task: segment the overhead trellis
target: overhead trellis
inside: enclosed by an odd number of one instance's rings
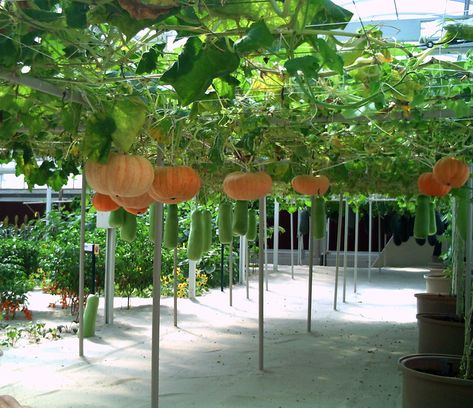
[[[473,61],[468,54],[459,62],[447,62],[438,57],[436,49],[422,50],[411,44],[403,44],[384,39],[379,28],[366,26],[358,34],[343,31],[352,14],[328,0],[196,1],[118,0],[111,1],[31,0],[0,3],[0,160],[17,162],[17,168],[30,185],[47,183],[57,189],[65,183],[70,173],[76,173],[85,157],[104,161],[112,150],[136,152],[152,159],[162,152],[165,162],[190,164],[202,173],[204,193],[218,191],[224,174],[235,169],[265,166],[276,182],[276,188],[285,189],[294,174],[320,172],[330,175],[334,191],[394,193],[414,193],[416,176],[434,163],[438,156],[450,154],[469,159],[473,142],[470,130]],[[450,27],[443,42],[469,34],[460,23]]]

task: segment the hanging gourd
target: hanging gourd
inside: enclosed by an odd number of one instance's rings
[[[212,242],[212,219],[211,212],[207,209],[206,209],[202,211],[203,223],[203,242],[202,249],[203,253],[207,253],[211,248]]]
[[[154,174],[154,180],[149,191],[150,196],[155,200],[167,204],[177,204],[191,199],[200,191],[201,181],[197,172],[188,166],[175,166],[173,167],[156,167]]]
[[[240,200],[236,202],[234,211],[233,218],[232,232],[237,235],[243,236],[247,234],[248,228],[248,202]]]
[[[135,240],[136,239],[137,229],[137,223],[136,216],[130,213],[126,212],[125,213],[124,222],[120,229],[120,236],[123,240],[127,242],[131,242]]]
[[[111,212],[109,216],[109,225],[114,228],[118,228],[122,226],[124,224],[125,220],[125,215],[126,211],[122,208],[118,208],[118,209]]]
[[[313,205],[311,212],[312,222],[312,235],[314,239],[323,239],[325,235],[326,223],[325,200],[319,196],[314,198]]]
[[[298,231],[298,235],[307,235],[309,232],[310,212],[306,209],[305,209],[301,211],[299,220]]]
[[[192,212],[191,218],[191,224],[187,248],[187,255],[188,259],[193,261],[197,261],[201,258],[203,250],[203,215],[201,210],[197,209]]]
[[[251,173],[235,172],[228,174],[225,178],[223,184],[223,190],[231,199],[246,201],[255,200],[263,197],[270,193],[272,188],[272,178],[265,172],[261,171],[259,172]]]
[[[416,211],[414,225],[414,238],[424,240],[428,237],[429,233],[430,219],[430,206],[431,198],[427,196],[423,195],[418,195],[416,203]]]
[[[168,204],[167,207],[167,213],[166,220],[164,225],[163,244],[165,248],[172,249],[177,247],[178,243],[178,235],[179,231],[178,226],[178,209],[177,204]]]
[[[233,215],[232,206],[230,202],[223,202],[219,204],[218,215],[218,221],[217,219],[219,240],[221,244],[228,244],[232,242],[233,236],[232,229],[233,219]]]
[[[118,204],[108,195],[96,192],[93,196],[92,199],[92,204],[97,211],[101,211],[105,212],[109,211],[113,211],[119,208],[121,206]]]
[[[257,236],[257,221],[256,210],[251,208],[248,212],[248,227],[246,237],[248,241],[255,241]]]
[[[441,183],[446,185],[450,187],[457,188],[461,187],[465,184],[468,179],[470,175],[470,171],[468,166],[465,162],[452,157],[446,157],[437,161],[433,169],[433,174],[436,179]]]
[[[326,176],[322,175],[313,176],[309,175],[300,175],[293,178],[291,182],[293,189],[297,192],[301,194],[308,195],[317,195],[317,196],[325,194],[327,192],[330,185],[329,179]]]
[[[125,208],[138,209],[148,208],[155,200],[149,196],[148,192],[146,192],[138,196],[132,197],[128,197],[114,196],[113,199],[116,203]]]
[[[431,196],[440,197],[444,196],[450,192],[451,187],[438,181],[434,176],[432,172],[425,172],[418,177],[418,188],[420,193],[424,195]]]

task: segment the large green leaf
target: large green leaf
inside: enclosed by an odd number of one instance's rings
[[[299,75],[299,71],[303,73],[307,78],[316,78],[320,69],[320,65],[318,59],[314,56],[306,56],[302,57],[296,58],[286,61],[285,66],[286,69],[291,76],[295,76]]]
[[[166,84],[172,85],[176,92],[182,105],[185,106],[195,101],[205,93],[214,78],[227,75],[235,70],[239,65],[239,58],[237,54],[228,49],[227,43],[224,39],[220,39],[203,43],[196,37],[192,37],[187,41],[183,51],[179,56],[177,62],[172,65],[170,69],[163,74],[161,81]]]
[[[136,69],[136,74],[139,75],[152,72],[157,68],[158,57],[163,55],[163,51],[166,44],[159,44],[155,46],[153,46],[148,52],[144,52]]]
[[[111,116],[99,113],[89,119],[86,125],[86,130],[83,142],[83,153],[85,157],[100,162],[106,162],[112,145],[112,135],[116,129],[115,121]]]
[[[314,40],[319,52],[322,60],[322,64],[326,65],[329,68],[341,75],[343,74],[343,60],[337,53],[335,49],[331,48],[325,40],[319,38]]]
[[[116,127],[115,131],[112,134],[113,143],[120,149],[125,152],[128,152],[132,145],[136,140],[146,120],[146,106],[140,98],[136,97],[125,97],[116,101],[113,110],[112,116],[114,120]]]
[[[324,0],[324,4],[320,11],[315,15],[311,22],[312,28],[329,29],[344,29],[354,14],[347,10],[342,7],[335,4],[329,0]]]
[[[73,1],[69,1],[66,6],[64,10],[66,17],[66,22],[68,27],[75,28],[87,28],[87,13],[89,9],[89,5],[82,2]]]
[[[260,20],[250,26],[245,36],[235,42],[234,47],[237,52],[241,54],[256,51],[262,48],[270,48],[273,42],[273,37],[264,20]]]

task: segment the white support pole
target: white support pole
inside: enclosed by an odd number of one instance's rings
[[[324,241],[325,245],[323,248],[324,248],[323,257],[324,261],[323,262],[324,265],[327,265],[328,261],[327,258],[330,248],[330,219],[331,218],[327,217],[326,224],[326,232]]]
[[[359,228],[359,208],[358,208],[355,215],[355,243],[354,264],[354,291],[356,294],[357,290],[357,283],[358,263],[358,248]]]
[[[270,290],[269,289],[269,278],[268,273],[269,275],[268,266],[268,245],[267,226],[267,222],[266,201],[266,197],[264,197],[264,217],[259,217],[263,220],[264,224],[264,270],[266,287],[266,291]]]
[[[343,261],[344,265],[343,272],[343,301],[345,304],[346,300],[346,290],[347,268],[347,262],[348,240],[348,234],[349,214],[349,210],[348,199],[345,203],[345,214],[344,235],[344,254]]]
[[[178,300],[177,295],[177,285],[178,287],[177,281],[178,277],[177,276],[178,258],[177,247],[175,247],[173,251],[173,322],[175,327],[177,327],[178,323],[178,315],[177,304]]]
[[[312,302],[313,270],[313,265],[314,245],[314,241],[312,233],[313,226],[313,222],[312,217],[310,217],[309,228],[309,267],[308,290],[308,298],[307,331],[311,333],[312,311]],[[311,196],[311,201],[312,209],[315,204],[314,196]]]
[[[45,208],[46,214],[46,224],[50,223],[49,222],[49,215],[52,209],[52,191],[51,187],[47,186],[46,193],[46,210]]]
[[[155,219],[158,220],[157,225],[154,245],[153,266],[153,299],[152,322],[152,335],[151,366],[151,408],[159,408],[159,363],[160,345],[159,341],[160,333],[160,320],[161,310],[160,306],[161,294],[161,284],[162,254],[163,210],[163,204],[158,202],[154,207],[155,215]]]
[[[274,222],[273,245],[273,272],[278,272],[278,266],[279,244],[279,203],[276,199],[274,202]]]
[[[239,284],[243,284],[244,280],[245,268],[245,253],[246,255],[244,240],[245,236],[239,236]]]
[[[233,304],[233,293],[232,295],[233,287],[233,239],[232,239],[229,246],[229,305],[232,306]]]
[[[302,265],[302,260],[303,242],[303,235],[301,234],[299,234],[301,219],[301,210],[298,210],[297,215],[297,227],[298,247],[298,265]]]
[[[381,216],[378,212],[378,260],[379,264],[378,271],[381,272],[381,262],[380,258],[382,249],[381,248]]]
[[[114,312],[113,304],[114,300],[114,288],[115,266],[116,233],[116,228],[106,228],[106,244],[105,267],[105,324],[113,324]]]
[[[470,176],[468,183],[469,189],[468,194],[467,229],[466,252],[465,251],[466,259],[465,289],[465,315],[470,311],[472,300],[471,295],[472,297],[472,278],[471,273],[473,266],[473,238],[472,240],[473,232],[473,180]],[[467,332],[468,336],[465,344],[470,344],[471,338],[471,334]],[[470,171],[473,172],[473,164],[470,164]]]
[[[196,293],[196,267],[197,261],[193,261],[189,260],[189,298],[191,299],[195,299]]]
[[[294,225],[293,218],[294,213],[290,213],[290,247],[291,269],[291,276],[293,280],[294,278],[294,233],[293,229]]]
[[[261,227],[259,230],[259,258],[258,295],[258,325],[259,349],[258,353],[259,357],[258,362],[258,366],[261,371],[264,369],[264,252],[263,247],[264,249],[264,242],[265,238],[263,229]],[[266,220],[265,209],[265,203],[263,198],[259,198],[259,211],[261,220]]]
[[[369,244],[368,253],[368,279],[370,283],[371,281],[371,266],[372,246],[372,202],[371,197],[368,198],[369,202],[369,229],[368,246]]]
[[[338,219],[337,230],[336,258],[335,284],[334,293],[334,298],[333,309],[337,311],[338,289],[339,272],[340,256],[341,239],[342,231],[342,225],[343,203],[343,195],[341,192],[339,199]]]
[[[245,251],[245,274],[246,292],[246,297],[248,300],[250,299],[249,294],[249,247],[249,243],[247,238],[245,235],[244,240],[245,247],[244,245]]]
[[[84,294],[85,272],[85,220],[86,194],[87,181],[86,180],[85,173],[83,170],[82,175],[81,202],[80,231],[80,236],[79,243],[80,247],[79,256],[79,356],[84,356],[84,332],[83,334],[84,324],[83,318],[84,310]]]

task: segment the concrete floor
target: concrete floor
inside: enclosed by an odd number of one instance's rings
[[[228,306],[228,291],[213,290],[195,301],[179,298],[179,323],[176,329],[172,322],[172,298],[162,299],[160,371],[160,408],[213,407],[291,408],[296,407],[339,408],[392,408],[401,406],[401,380],[397,365],[399,356],[416,352],[416,307],[414,293],[425,291],[422,270],[373,269],[371,284],[367,280],[367,270],[358,269],[358,294],[353,292],[352,270],[347,283],[346,303],[342,303],[342,279],[340,279],[338,311],[333,311],[334,283],[334,267],[319,267],[315,269],[312,333],[307,333],[307,267],[295,267],[295,279],[291,279],[290,267],[281,266],[279,272],[269,273],[269,291],[265,291],[265,333],[264,372],[258,371],[257,276],[252,277],[250,284],[250,300],[246,299],[246,288],[238,285],[233,291],[234,307]],[[103,309],[100,307],[96,337],[85,340],[85,358],[78,358],[78,339],[71,335],[59,340],[5,349],[0,361],[0,394],[9,394],[34,408],[77,407],[150,407],[151,308],[149,299],[132,299],[132,310],[125,310],[126,299],[116,299],[114,326],[103,325]],[[31,305],[35,317],[46,322],[71,321],[65,310],[47,311],[48,296],[36,293]]]

